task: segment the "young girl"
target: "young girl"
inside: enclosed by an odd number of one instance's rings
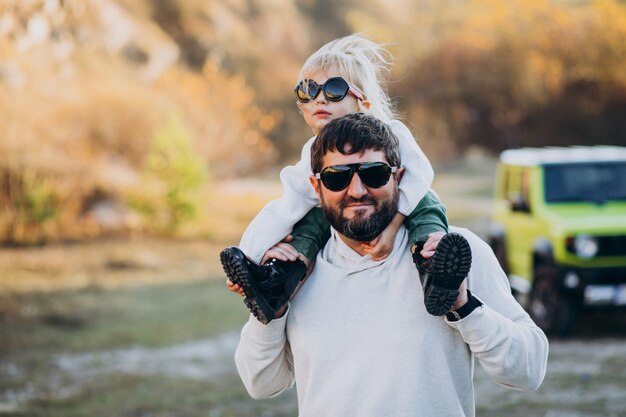
[[[463,237],[457,234],[447,234],[447,221],[444,207],[435,193],[430,190],[434,174],[431,165],[405,125],[395,119],[390,100],[385,89],[389,73],[390,55],[382,46],[355,34],[329,42],[308,58],[298,75],[300,80],[295,89],[297,104],[304,119],[316,135],[330,121],[353,112],[369,113],[387,123],[399,140],[401,158],[405,171],[401,185],[398,212],[393,220],[377,239],[364,245],[374,260],[383,259],[391,252],[397,231],[403,223],[408,227],[412,253],[425,291],[426,308],[432,315],[443,315],[449,311],[457,297],[459,287],[469,270],[471,259],[469,246]],[[228,278],[227,284],[230,290],[245,296],[244,302],[257,319],[266,324],[283,313],[288,302],[308,275],[307,268],[312,266],[317,254],[330,236],[330,226],[318,206],[319,202],[308,180],[311,174],[310,149],[314,136],[303,147],[300,160],[296,165],[285,167],[280,175],[283,186],[283,196],[267,204],[247,227],[239,246],[225,249],[219,256]]]

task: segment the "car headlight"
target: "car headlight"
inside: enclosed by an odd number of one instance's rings
[[[587,235],[579,235],[574,238],[573,244],[573,248],[576,255],[582,258],[588,259],[594,257],[598,252],[599,247],[597,239],[591,236]]]

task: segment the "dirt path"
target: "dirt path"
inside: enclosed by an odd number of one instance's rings
[[[484,416],[502,416],[495,410],[506,411],[506,416],[585,417],[597,417],[626,416],[626,376],[622,373],[626,366],[626,341],[617,339],[597,340],[552,341],[550,345],[550,353],[546,377],[543,384],[536,392],[524,393],[508,389],[493,383],[482,369],[477,365],[475,380],[477,404],[480,411],[477,415]]]
[[[10,292],[50,291],[82,288],[94,285],[105,288],[129,285],[140,285],[201,279],[209,276],[223,273],[217,260],[219,252],[224,247],[224,243],[213,243],[203,239],[189,240],[179,240],[148,237],[104,239],[76,244],[55,244],[40,248],[20,248],[0,249],[0,290]]]
[[[475,379],[478,416],[490,416],[599,417],[626,416],[626,376],[622,373],[626,366],[626,341],[622,339],[552,341],[550,345],[550,357],[547,375],[544,384],[537,392],[523,393],[505,388],[490,380],[487,374],[477,364]],[[139,347],[74,355],[62,354],[50,358],[47,374],[19,389],[0,393],[0,411],[17,411],[23,403],[43,398],[50,399],[63,399],[79,394],[93,384],[120,374],[141,375],[164,375],[199,380],[219,379],[222,375],[236,375],[233,359],[233,353],[239,338],[238,332],[230,332],[213,339],[200,340],[158,349]],[[25,371],[14,364],[2,363],[0,372],[18,374]],[[294,401],[293,393],[286,397],[285,401]]]
[[[235,348],[239,339],[239,332],[228,332],[216,338],[193,341],[164,348],[152,349],[137,346],[123,349],[75,354],[59,354],[48,359],[45,374],[41,374],[21,388],[0,392],[0,412],[15,411],[27,402],[39,399],[65,399],[79,394],[90,387],[121,374],[148,376],[163,375],[198,380],[207,380],[216,379],[226,374],[236,374],[233,358]],[[0,376],[18,376],[29,371],[14,363],[5,363],[0,364]]]

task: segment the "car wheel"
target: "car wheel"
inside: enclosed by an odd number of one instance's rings
[[[534,281],[529,300],[528,307],[529,314],[534,321],[547,335],[564,337],[569,335],[572,330],[575,318],[575,308],[573,300],[563,295],[556,287],[557,272],[553,266],[544,263],[537,265],[534,269]]]
[[[501,238],[491,238],[490,241],[490,245],[500,265],[504,272],[508,274],[508,269],[506,255],[506,250],[504,240]]]

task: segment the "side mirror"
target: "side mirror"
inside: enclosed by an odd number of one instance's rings
[[[525,199],[520,196],[514,200],[510,200],[510,206],[512,211],[515,212],[531,213],[530,207],[528,203]]]

